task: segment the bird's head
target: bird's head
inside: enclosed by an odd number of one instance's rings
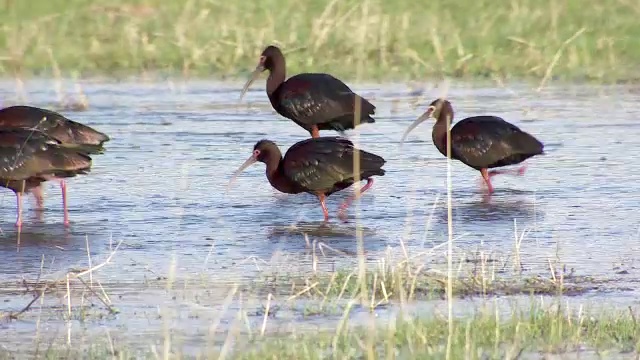
[[[275,46],[271,45],[265,48],[261,54],[259,60],[258,64],[243,87],[241,94],[240,99],[242,99],[244,95],[248,90],[251,84],[258,78],[260,74],[266,70],[273,71],[280,63],[284,64],[284,56],[279,48]]]
[[[402,137],[401,142],[405,142],[404,141],[410,132],[423,122],[430,118],[432,118],[436,121],[446,120],[447,116],[451,121],[453,118],[453,108],[451,104],[447,99],[439,98],[430,103],[426,111],[411,124],[404,133]]]
[[[277,146],[273,141],[267,140],[259,140],[254,146],[253,151],[250,157],[233,173],[232,177],[229,182],[227,188],[232,184],[239,175],[241,173],[256,162],[261,162],[266,164],[269,159],[275,154],[281,156],[279,150]]]
[[[255,161],[265,163],[269,157],[269,156],[273,151],[278,149],[276,144],[272,141],[268,140],[259,140],[254,146],[253,153],[251,157],[255,159]]]

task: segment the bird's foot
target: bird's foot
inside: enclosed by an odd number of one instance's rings
[[[345,207],[341,207],[338,211],[338,217],[343,223],[347,223],[348,221],[347,208]]]
[[[488,182],[483,178],[482,177],[478,179],[478,184],[481,189],[485,192],[490,194],[494,192],[494,190],[493,186],[490,181]]]
[[[481,178],[479,181],[479,186],[483,192],[484,193],[490,196],[494,191],[494,189],[492,185],[488,185],[486,181],[483,181],[485,180]]]
[[[524,165],[520,167],[517,171],[517,173],[519,176],[523,176],[525,173],[527,169],[527,165]]]
[[[524,175],[527,169],[527,165],[524,165],[517,169],[515,169],[493,170],[488,172],[488,176],[491,177],[502,174],[507,174],[516,176],[520,176]]]

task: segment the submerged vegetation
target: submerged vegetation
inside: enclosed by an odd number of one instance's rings
[[[573,269],[555,268],[549,274],[528,275],[520,269],[518,256],[507,259],[485,257],[458,259],[456,277],[451,281],[453,293],[452,305],[457,309],[449,330],[446,295],[447,275],[433,268],[426,269],[415,256],[394,263],[385,258],[362,274],[359,269],[322,272],[313,267],[308,275],[269,272],[247,284],[226,286],[204,274],[189,278],[176,278],[175,273],[147,279],[142,283],[100,281],[99,270],[110,265],[119,249],[120,242],[103,262],[89,261],[94,267],[74,269],[58,278],[2,284],[2,294],[32,294],[32,299],[12,312],[0,313],[0,321],[5,324],[46,318],[55,323],[55,316],[62,316],[58,323],[82,323],[112,321],[118,317],[153,323],[149,317],[158,317],[157,330],[149,329],[144,342],[129,339],[127,332],[115,331],[90,335],[67,324],[68,330],[53,338],[44,332],[34,348],[0,353],[0,358],[29,353],[46,358],[90,359],[177,358],[185,357],[245,359],[398,358],[444,358],[449,344],[449,355],[454,359],[517,358],[524,354],[557,354],[585,352],[603,354],[627,353],[637,350],[640,329],[633,309],[592,309],[567,301],[569,296],[619,291],[616,279],[597,279],[577,275]],[[187,312],[189,318],[199,318],[207,324],[202,333],[186,338],[181,328],[167,330],[166,325],[172,321],[164,310],[147,313],[143,309],[119,311],[120,294],[143,292],[174,300],[176,305],[205,310]],[[322,323],[317,331],[310,330],[304,323],[316,324],[319,319]],[[225,298],[211,303],[212,293]],[[503,299],[503,295],[522,295],[517,298]],[[321,262],[319,254],[312,264]]]
[[[155,72],[193,76],[240,76],[251,70],[264,46],[271,43],[280,45],[286,53],[289,72],[327,71],[347,79],[365,80],[386,78],[424,80],[440,76],[500,79],[529,77],[545,82],[552,79],[589,80],[608,82],[640,79],[636,64],[640,56],[640,4],[631,1],[606,0],[585,6],[582,0],[558,1],[514,0],[498,4],[489,0],[464,0],[419,2],[407,0],[312,0],[308,1],[272,0],[257,2],[240,2],[197,0],[166,1],[154,0],[139,1],[119,0],[103,3],[87,0],[0,1],[0,21],[3,25],[0,40],[0,72],[6,75],[49,74],[69,76],[132,74]]]
[[[472,317],[454,320],[451,357],[455,359],[484,359],[489,358],[514,359],[528,353],[585,353],[616,354],[633,351],[639,345],[640,329],[632,313],[607,314],[593,317],[579,309],[574,312],[567,308],[546,309],[534,305],[526,311],[515,310],[504,316],[497,312],[481,311]],[[255,342],[247,353],[238,354],[241,359],[290,358],[294,359],[347,358],[445,358],[448,338],[448,319],[436,317],[428,319],[398,319],[388,324],[376,326],[375,322],[383,322],[372,318],[370,326],[356,329],[348,327],[341,322],[335,331],[310,334],[291,334]]]
[[[428,317],[416,317],[401,311],[395,316],[378,316],[372,313],[365,325],[352,326],[349,322],[349,312],[354,310],[356,302],[350,301],[333,329],[316,331],[296,330],[271,334],[258,331],[252,334],[240,333],[239,324],[233,325],[225,340],[213,346],[204,344],[186,349],[167,338],[161,344],[136,347],[111,337],[75,340],[76,346],[43,346],[40,354],[46,358],[90,359],[177,358],[194,356],[207,359],[312,359],[335,358],[344,359],[445,358],[448,340],[451,344],[450,355],[452,359],[513,359],[546,354],[569,355],[580,358],[580,354],[609,358],[637,352],[640,341],[640,327],[632,310],[591,313],[583,307],[572,308],[552,300],[547,306],[535,301],[527,308],[516,308],[506,311],[491,306],[479,307],[473,315],[454,319],[450,339],[447,316],[437,311]]]

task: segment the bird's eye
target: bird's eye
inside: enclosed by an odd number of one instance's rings
[[[253,156],[257,158],[260,154],[260,150],[254,150],[253,152]]]
[[[264,64],[266,61],[266,56],[263,55],[262,57],[261,55],[259,60],[261,64]]]

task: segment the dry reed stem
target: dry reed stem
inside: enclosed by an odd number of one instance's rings
[[[569,38],[563,42],[555,54],[552,60],[548,66],[542,79],[536,91],[539,92],[542,90],[550,77],[554,68],[560,59],[565,48],[588,29],[585,27],[583,27],[577,31]]]
[[[229,291],[222,304],[222,309],[218,312],[218,316],[212,321],[208,331],[209,335],[207,343],[207,348],[210,353],[213,343],[213,338],[217,329],[221,322],[223,316],[227,311],[231,304],[235,295],[238,291],[239,287],[236,283]]]

